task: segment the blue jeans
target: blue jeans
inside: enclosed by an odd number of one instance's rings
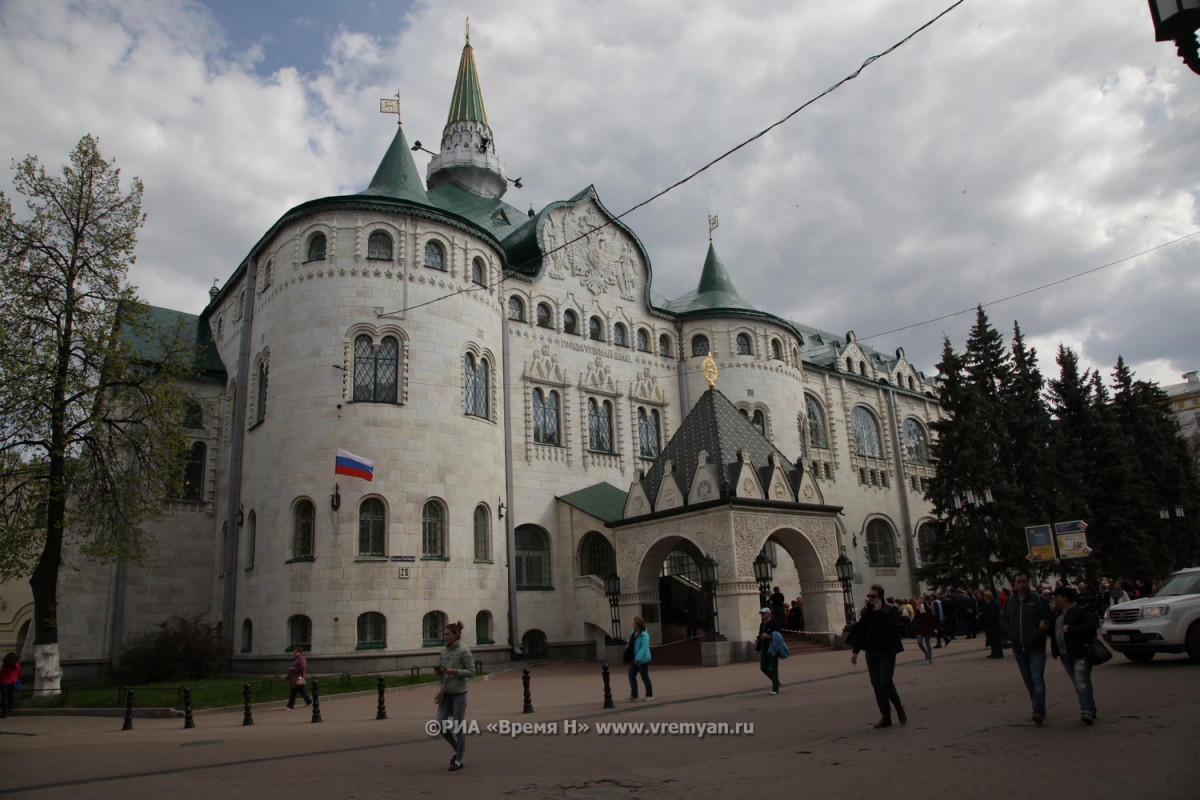
[[[1071,660],[1064,656],[1061,660],[1068,675],[1072,680],[1079,700],[1081,716],[1086,716],[1093,719],[1097,713],[1091,680],[1092,664],[1085,658]]]
[[[437,717],[441,732],[441,736],[454,748],[454,758],[461,763],[465,751],[466,727],[464,722],[467,703],[467,692],[453,694],[444,694],[442,701],[438,706]],[[447,725],[446,720],[453,718],[454,726]]]
[[[898,711],[901,707],[901,702],[893,681],[896,658],[896,653],[876,653],[866,652],[866,661],[870,680],[882,718],[890,721],[891,715],[889,702],[895,706]]]
[[[1046,654],[1044,649],[1033,651],[1026,651],[1014,647],[1012,652],[1032,702],[1033,713],[1044,717],[1046,713],[1045,700],[1046,694],[1044,672],[1046,661]]]
[[[651,682],[648,671],[649,663],[640,664],[633,660],[628,666],[628,676],[631,689],[631,697],[635,699],[638,697],[637,677],[640,673],[645,690],[645,695],[647,699],[653,698],[653,691]]]
[[[919,649],[924,655],[926,661],[932,661],[932,649],[929,636],[925,634],[917,634],[916,639]]]

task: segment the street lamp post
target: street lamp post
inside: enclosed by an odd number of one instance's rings
[[[619,600],[621,592],[621,582],[619,576],[614,572],[610,572],[604,581],[605,593],[609,600],[612,631],[611,636],[613,640],[621,640]]]
[[[851,587],[854,571],[852,562],[846,557],[844,546],[835,564],[837,576],[842,587],[845,619],[847,627],[856,621],[856,617]]]
[[[1181,554],[1181,542],[1183,530],[1185,526],[1185,512],[1183,506],[1176,506],[1172,508],[1166,507],[1159,507],[1159,517],[1169,524],[1173,532],[1174,558],[1175,569],[1180,569],[1186,566],[1183,562],[1183,558]]]
[[[995,589],[991,561],[991,551],[985,529],[980,519],[981,509],[995,502],[990,487],[979,490],[967,489],[961,493],[956,493],[953,497],[955,508],[961,510],[965,509],[975,526],[980,540],[981,554],[981,559],[986,580],[986,586],[994,592]]]
[[[1200,44],[1197,40],[1197,31],[1200,27],[1200,0],[1148,0],[1154,26],[1156,41],[1175,41],[1180,58],[1194,72],[1200,75]]]
[[[756,581],[757,581],[760,594],[759,600],[760,604],[759,608],[767,607],[773,573],[770,559],[766,556],[764,552],[760,552],[753,563],[753,569]]]
[[[717,563],[710,554],[706,554],[700,565],[702,587],[709,600],[710,613],[712,622],[710,629],[705,637],[707,641],[724,641],[724,637],[719,632],[717,603],[716,598],[716,589],[719,584],[718,567]]]

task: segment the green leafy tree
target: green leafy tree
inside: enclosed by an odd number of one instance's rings
[[[141,181],[133,178],[127,191],[121,190],[119,169],[101,156],[96,139],[85,134],[58,175],[48,174],[32,154],[14,165],[13,187],[25,200],[25,214],[15,214],[11,200],[0,193],[0,511],[4,577],[29,577],[34,599],[34,643],[38,690],[57,691],[61,674],[58,661],[58,579],[66,542],[85,558],[138,560],[148,537],[140,526],[163,510],[163,499],[177,492],[182,454],[183,378],[194,358],[195,342],[182,325],[156,324],[125,278],[134,258],[137,232],[144,223]]]

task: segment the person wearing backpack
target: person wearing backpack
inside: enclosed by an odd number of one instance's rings
[[[1007,634],[1010,640],[1013,654],[1032,703],[1032,721],[1040,727],[1046,715],[1046,692],[1044,675],[1046,659],[1046,644],[1050,623],[1051,610],[1047,608],[1040,597],[1031,590],[1029,576],[1023,573],[1014,576],[1014,590],[1004,608],[1003,619]]]
[[[629,701],[634,702],[639,699],[638,693],[637,677],[640,673],[645,690],[645,699],[649,701],[653,700],[653,690],[648,670],[651,659],[649,636],[642,616],[635,616],[633,621],[634,627],[630,633],[630,643],[633,647],[632,658],[629,662],[628,675],[631,691]]]

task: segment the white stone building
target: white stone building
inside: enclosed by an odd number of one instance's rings
[[[640,613],[660,641],[708,554],[718,565],[718,624],[730,645],[714,645],[718,660],[756,632],[759,599],[752,561],[763,551],[775,562],[773,581],[789,598],[804,595],[808,630],[841,630],[844,606],[833,563],[842,547],[855,566],[855,599],[875,580],[899,596],[916,590],[911,571],[932,518],[921,487],[930,474],[928,427],[940,415],[932,382],[903,358],[757,310],[742,300],[712,245],[697,261],[698,289],[673,301],[652,292],[651,259],[633,231],[612,217],[592,188],[528,214],[503,201],[507,184],[467,41],[441,145],[422,182],[400,127],[366,189],[357,194],[311,200],[287,211],[260,239],[194,322],[212,346],[196,384],[195,445],[180,499],[154,527],[158,540],[144,567],[75,565],[61,576],[60,639],[65,669],[101,668],[115,659],[124,638],[176,614],[204,613],[223,623],[240,670],[277,670],[293,643],[306,646],[317,670],[362,671],[428,663],[446,621],[464,620],[467,640],[485,661],[523,654],[592,657],[612,626],[603,578],[616,570],[622,630]],[[333,474],[338,447],[375,462],[372,481]],[[711,391],[700,367],[710,351],[720,372]]]

